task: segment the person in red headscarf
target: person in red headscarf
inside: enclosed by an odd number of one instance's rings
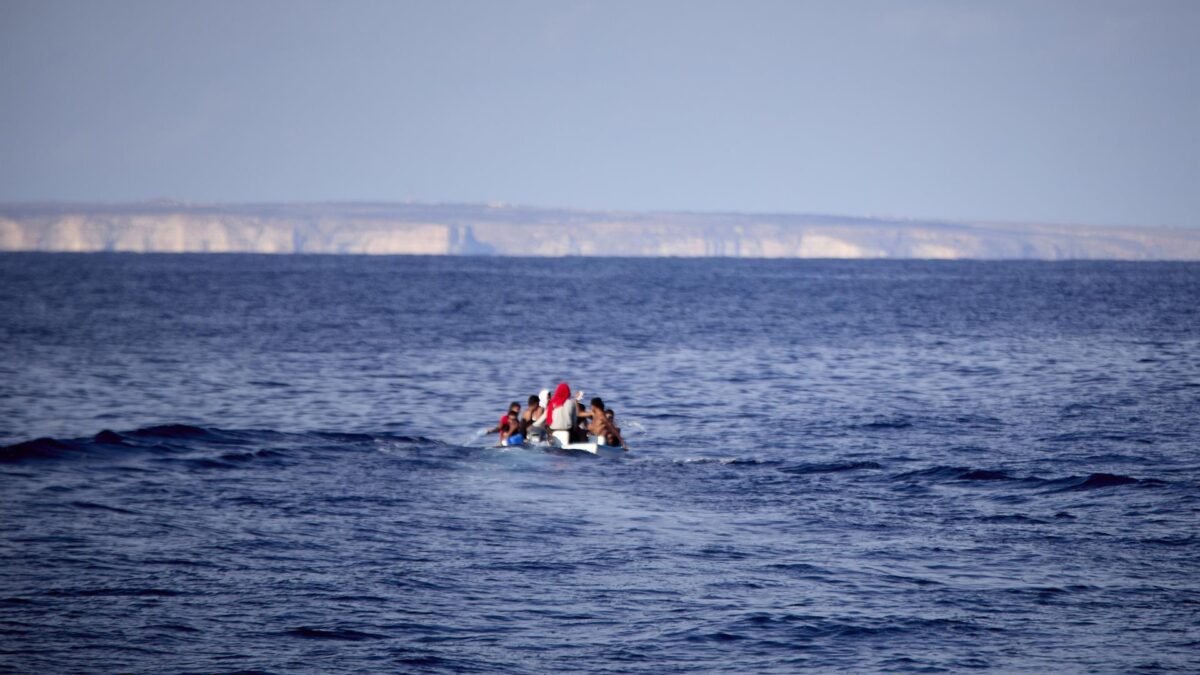
[[[551,398],[547,407],[547,411],[546,426],[552,430],[569,430],[575,419],[571,419],[569,422],[565,419],[569,417],[573,418],[569,411],[559,415],[558,411],[567,403],[571,401],[571,393],[569,385],[565,382],[561,382],[556,388]],[[555,422],[556,414],[558,414],[558,423]]]
[[[559,384],[547,407],[547,416],[546,425],[552,432],[561,431],[568,431],[569,443],[586,442],[588,431],[583,420],[591,420],[596,412],[587,410],[581,405],[583,390],[578,391],[573,399],[568,384],[564,382]]]
[[[578,442],[586,439],[586,432],[578,428],[578,420],[591,414],[581,412],[577,399],[582,397],[583,391],[578,392],[576,397],[572,399],[570,389],[568,384],[564,382],[559,384],[548,406],[547,427],[553,432],[568,431],[568,442]]]

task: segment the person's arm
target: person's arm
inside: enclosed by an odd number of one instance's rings
[[[620,429],[615,424],[604,417],[604,425],[606,426],[608,433],[616,438],[620,446],[627,451],[629,449],[621,434]]]

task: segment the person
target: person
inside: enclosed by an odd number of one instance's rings
[[[587,442],[587,437],[591,430],[591,425],[599,414],[603,414],[603,401],[595,396],[590,402],[593,409],[589,410],[583,402],[584,391],[580,390],[576,394],[574,402],[576,423],[571,429],[570,439],[572,443],[579,442]],[[596,403],[600,403],[600,409],[596,408]]]
[[[620,429],[615,422],[615,410],[610,407],[605,409],[605,415],[611,426],[611,430],[606,440],[608,445],[620,445],[627,448],[623,440]]]
[[[577,402],[571,398],[569,383],[561,382],[556,388],[547,406],[546,426],[552,433],[559,432],[566,432],[570,443],[570,434],[576,425],[578,414]]]
[[[497,445],[505,445],[510,435],[515,431],[519,430],[519,423],[517,429],[512,429],[513,419],[520,415],[520,404],[515,401],[510,403],[508,410],[500,419],[497,425],[487,430],[486,433],[500,433],[500,441]]]
[[[597,438],[597,442],[606,445],[626,447],[619,431],[608,415],[601,398],[595,396],[591,401],[590,423],[587,430]]]
[[[588,439],[589,425],[594,416],[594,411],[589,411],[586,405],[582,401],[582,390],[577,395],[575,400],[576,406],[576,424],[571,428],[570,439],[572,443],[586,443]]]
[[[541,395],[533,395],[528,398],[528,404],[526,410],[520,416],[521,433],[527,440],[540,440],[544,435],[546,415]],[[549,392],[544,390],[545,395]]]
[[[519,405],[517,410],[510,410],[507,414],[507,427],[505,431],[501,433],[500,446],[516,446],[524,444],[525,437],[522,431],[519,415]]]

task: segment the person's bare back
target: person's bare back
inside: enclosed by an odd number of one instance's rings
[[[598,397],[591,400],[591,420],[587,431],[596,437],[598,442],[605,445],[619,445],[624,446],[624,442],[620,435],[619,429],[610,420],[602,400]]]

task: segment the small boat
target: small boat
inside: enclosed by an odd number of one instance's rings
[[[575,451],[581,451],[605,457],[615,457],[624,455],[628,450],[619,446],[612,446],[602,443],[596,436],[589,436],[589,441],[572,443],[568,441],[569,435],[567,431],[553,431],[549,439],[542,437],[535,439],[526,439],[522,447],[550,449],[551,448]]]

